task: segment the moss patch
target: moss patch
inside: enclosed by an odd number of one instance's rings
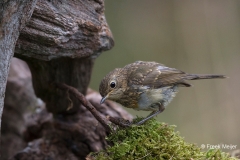
[[[107,139],[115,145],[107,147],[107,150],[92,154],[94,159],[101,160],[121,159],[128,160],[144,159],[149,160],[155,159],[162,160],[192,160],[198,159],[221,160],[234,160],[234,158],[230,158],[229,154],[226,153],[219,150],[210,150],[206,152],[201,151],[201,148],[193,144],[185,142],[183,137],[180,136],[179,133],[174,130],[175,126],[159,122],[154,119],[147,121],[144,125],[138,126],[134,126],[123,129],[119,129],[114,133],[111,134]],[[134,120],[139,122],[139,118]]]

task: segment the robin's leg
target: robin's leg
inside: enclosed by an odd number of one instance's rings
[[[152,113],[142,120],[136,123],[136,125],[140,125],[144,123],[148,120],[152,118],[165,110],[165,107],[160,103],[158,103],[159,107],[159,110],[155,111],[152,112]]]

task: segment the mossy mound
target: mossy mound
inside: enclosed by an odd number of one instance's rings
[[[108,140],[112,142],[115,145],[107,147],[107,150],[92,154],[93,158],[99,160],[105,160],[120,159],[128,160],[143,159],[150,160],[154,159],[159,160],[194,160],[198,159],[225,160],[233,160],[236,158],[231,158],[228,154],[219,150],[210,150],[206,152],[201,151],[201,148],[193,144],[188,143],[184,141],[184,138],[179,135],[179,132],[174,131],[175,126],[169,125],[157,121],[153,119],[147,122],[143,125],[139,126],[134,126],[123,129],[118,129],[116,132],[109,135]],[[138,121],[138,119],[134,121]]]

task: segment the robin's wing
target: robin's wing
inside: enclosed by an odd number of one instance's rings
[[[130,86],[140,86],[150,88],[158,88],[166,86],[179,85],[188,87],[192,86],[183,79],[186,75],[186,73],[182,71],[178,70],[174,68],[170,68],[158,63],[154,62],[144,62],[138,61],[134,63],[124,67],[125,68],[129,70],[127,71],[131,70],[130,75],[129,73],[128,84]]]

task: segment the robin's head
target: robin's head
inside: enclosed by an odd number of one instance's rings
[[[121,68],[116,68],[116,69],[112,71],[103,78],[101,82],[99,87],[99,91],[102,97],[103,97],[100,103],[102,104],[106,99],[115,100],[120,99],[123,94],[124,90],[125,92],[126,83],[126,79],[125,81],[124,76],[121,72]]]

